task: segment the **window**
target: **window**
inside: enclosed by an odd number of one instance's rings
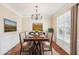
[[[62,47],[66,52],[70,53],[70,40],[71,26],[71,11],[70,10],[61,15],[57,17],[57,37],[56,38],[58,39],[56,40],[60,47]]]

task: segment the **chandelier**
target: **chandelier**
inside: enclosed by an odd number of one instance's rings
[[[40,13],[38,13],[38,6],[35,6],[35,13],[34,15],[33,13],[31,18],[36,20],[41,19],[42,19],[42,15],[41,17]]]

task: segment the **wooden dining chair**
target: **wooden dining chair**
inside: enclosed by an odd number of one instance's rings
[[[35,35],[35,32],[29,32],[29,35]]]
[[[43,50],[43,54],[46,52],[51,51],[51,54],[53,54],[52,47],[53,35],[53,33],[48,33],[48,35],[49,41],[47,42],[48,41],[44,42],[43,42],[42,46]]]
[[[25,38],[27,38],[29,34],[26,30],[25,33]]]
[[[23,33],[19,33],[20,45],[21,46],[20,49],[20,54],[24,53],[28,53],[26,52],[30,53],[31,44],[28,43],[30,42],[24,42],[25,34],[25,32],[21,32]]]
[[[40,36],[41,35],[45,35],[45,32],[38,32]]]

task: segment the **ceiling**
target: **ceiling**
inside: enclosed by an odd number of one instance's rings
[[[17,12],[21,15],[24,16],[29,17],[33,14],[35,13],[35,7],[34,6],[38,5],[38,10],[40,14],[44,17],[48,17],[52,16],[55,12],[62,8],[67,4],[65,3],[8,3],[5,5],[7,5],[11,8]]]

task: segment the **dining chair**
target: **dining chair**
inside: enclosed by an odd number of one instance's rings
[[[40,36],[41,35],[45,35],[45,32],[38,32]]]
[[[28,52],[29,54],[31,52],[30,47],[31,49],[31,44],[28,43],[30,42],[24,42],[25,34],[25,32],[21,32],[20,34],[19,32],[20,43],[20,47],[21,45],[20,50],[20,54]]]
[[[53,33],[48,33],[48,35],[49,41],[47,43],[47,41],[42,43],[43,54],[46,52],[51,51],[51,54],[53,54],[52,47],[53,35]]]
[[[27,38],[29,34],[26,30],[25,33],[25,38]]]
[[[29,32],[29,35],[35,35],[35,32]]]

